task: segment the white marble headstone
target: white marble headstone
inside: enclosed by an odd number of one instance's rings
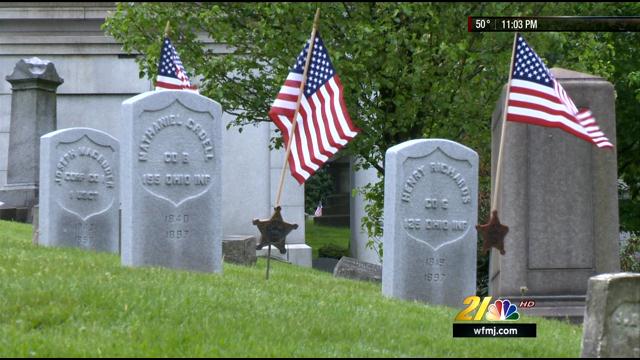
[[[139,95],[123,102],[122,131],[122,203],[122,264],[129,266],[158,266],[206,272],[222,272],[221,175],[221,107],[218,103],[200,95],[187,91],[154,91]]]
[[[71,128],[48,133],[40,138],[40,168],[39,209],[40,243],[46,246],[60,246],[77,247],[99,251],[118,252],[118,218],[120,182],[119,165],[119,144],[116,139],[101,131],[87,128]]]
[[[477,222],[478,156],[476,152],[454,141],[435,139],[408,141],[390,148],[386,153],[385,172],[385,181],[382,290],[384,295],[398,298],[459,307],[465,297],[476,294],[476,260],[477,238],[475,226]]]

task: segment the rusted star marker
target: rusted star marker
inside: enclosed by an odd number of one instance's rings
[[[496,210],[493,210],[489,223],[482,225],[476,225],[476,229],[481,233],[483,240],[483,246],[482,251],[486,254],[491,247],[493,247],[499,250],[501,255],[505,255],[504,244],[504,239],[509,230],[508,227],[500,223]]]
[[[299,228],[297,224],[291,224],[284,222],[284,221],[281,215],[281,206],[274,207],[274,212],[271,218],[267,220],[254,219],[252,224],[256,225],[261,233],[260,243],[256,246],[256,250],[259,250],[268,245],[267,268],[266,279],[268,279],[269,275],[271,252],[271,244],[280,250],[281,255],[286,253],[285,243],[286,237],[292,230]]]

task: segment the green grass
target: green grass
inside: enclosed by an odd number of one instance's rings
[[[224,275],[205,274],[156,268],[121,268],[119,257],[112,254],[100,254],[73,249],[45,248],[31,245],[31,226],[0,221],[0,357],[147,357],[241,357],[335,357],[339,356],[430,357],[470,356],[513,357],[576,357],[580,355],[581,327],[559,322],[538,319],[538,337],[530,339],[455,339],[451,337],[452,320],[459,310],[383,298],[379,285],[334,278],[329,274],[274,261],[270,281],[264,281],[265,262],[261,260],[255,268],[224,264]]]
[[[312,255],[313,258],[318,258],[318,251],[322,246],[332,245],[349,250],[350,232],[349,227],[336,227],[317,225],[311,219],[305,221],[305,241],[312,249],[313,254]]]

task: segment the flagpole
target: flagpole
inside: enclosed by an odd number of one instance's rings
[[[279,206],[283,188],[284,180],[289,158],[291,151],[291,147],[297,125],[297,117],[299,113],[300,104],[307,78],[308,70],[313,51],[316,34],[318,26],[320,12],[320,8],[318,7],[315,14],[310,40],[309,47],[303,72],[302,80],[294,114],[288,143],[287,145],[282,169],[274,208]]]
[[[512,54],[510,63],[510,67],[504,104],[502,114],[502,124],[500,141],[498,155],[495,181],[493,191],[491,206],[491,212],[498,210],[500,182],[501,180],[503,156],[507,121],[508,104],[513,72],[513,65],[518,34],[517,31],[514,35]]]
[[[167,37],[169,36],[170,28],[170,21],[168,20],[166,24],[164,32],[164,36]]]

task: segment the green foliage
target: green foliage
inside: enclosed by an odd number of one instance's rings
[[[319,257],[332,258],[336,259],[340,259],[344,256],[349,256],[349,249],[344,247],[332,244],[321,247],[318,251]]]
[[[324,205],[326,205],[326,198],[334,192],[334,180],[327,170],[332,165],[327,164],[310,177],[305,183],[305,212],[308,214],[314,214],[317,207],[320,202]]]
[[[195,357],[448,357],[495,357],[507,354],[514,357],[579,357],[582,327],[538,318],[523,319],[537,324],[538,337],[531,339],[451,339],[451,325],[456,314],[463,308],[462,299],[458,309],[384,298],[378,284],[334,278],[331,274],[272,261],[270,280],[264,281],[266,261],[260,258],[256,267],[244,267],[224,263],[224,274],[208,274],[159,268],[129,268],[120,266],[120,256],[72,249],[36,247],[31,244],[31,226],[0,221],[0,357],[165,357],[172,358]]]
[[[370,244],[381,252],[383,195],[384,155],[388,148],[407,140],[419,138],[445,138],[459,142],[477,151],[480,156],[481,182],[488,184],[491,134],[491,116],[503,85],[507,80],[513,37],[511,33],[467,33],[466,20],[470,14],[495,14],[515,16],[636,15],[640,12],[639,3],[525,3],[341,3],[120,3],[117,10],[106,22],[105,29],[124,45],[126,52],[137,52],[142,75],[154,78],[161,36],[158,25],[174,19],[173,39],[188,70],[201,76],[203,94],[221,102],[225,110],[237,116],[234,125],[242,126],[268,120],[267,113],[295,58],[309,35],[316,6],[321,8],[320,31],[344,86],[345,101],[352,119],[362,131],[345,150],[356,156],[356,169],[375,167],[381,176],[379,183],[359,189],[370,203],[363,224],[371,239]],[[639,231],[640,204],[640,123],[636,119],[640,104],[640,33],[601,33],[541,32],[526,34],[527,40],[550,67],[562,67],[601,76],[614,84],[616,91],[617,147],[620,177],[630,186],[631,198],[621,220],[621,229]],[[225,54],[217,55],[200,41],[196,32],[210,37]],[[487,194],[480,194],[480,211],[488,211]],[[280,137],[273,138],[275,147],[281,145]],[[480,191],[490,191],[486,185]],[[486,256],[480,263],[486,266]]]
[[[627,240],[626,245],[622,248],[620,252],[621,262],[621,270],[625,272],[635,272],[640,273],[640,236],[634,234]]]

